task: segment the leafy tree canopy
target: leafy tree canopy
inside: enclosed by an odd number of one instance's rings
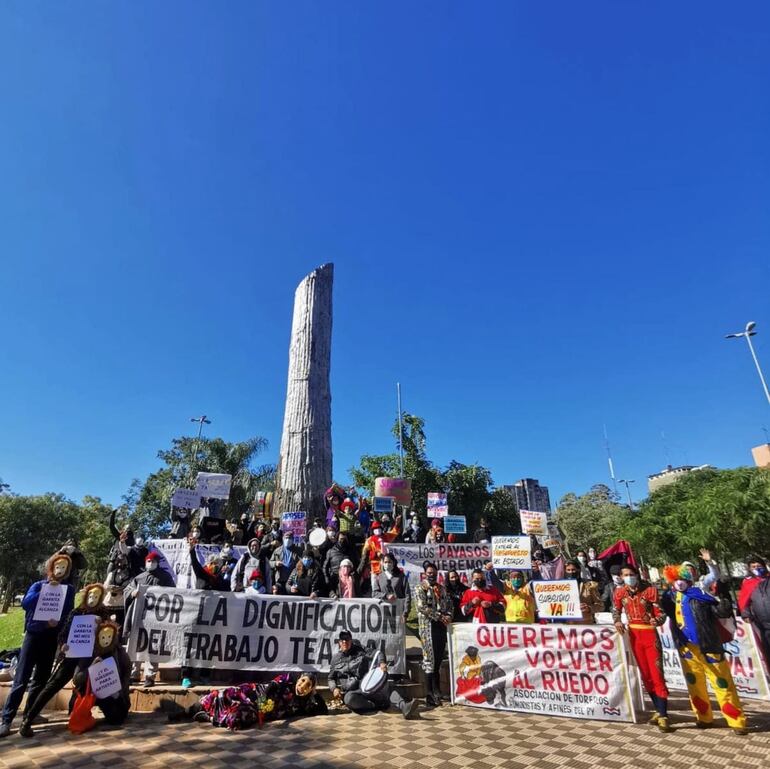
[[[631,514],[629,508],[619,504],[617,495],[604,484],[596,484],[585,494],[578,496],[574,493],[568,493],[559,502],[556,512],[556,521],[565,539],[565,544],[569,552],[573,554],[579,549],[595,547],[599,552],[619,539],[625,523]]]

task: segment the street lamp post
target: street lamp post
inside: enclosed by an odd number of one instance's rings
[[[193,460],[193,467],[191,467],[191,473],[194,472],[194,465],[197,464],[197,452],[198,452],[204,424],[211,424],[211,420],[208,419],[206,415],[199,416],[201,417],[190,418],[190,421],[199,423],[199,428],[194,449]]]
[[[770,390],[768,390],[768,386],[763,374],[759,361],[750,338],[758,333],[753,329],[757,326],[753,320],[747,323],[743,332],[729,334],[725,336],[726,339],[737,338],[745,338],[758,373],[767,400],[770,405]]]
[[[633,509],[633,503],[632,498],[630,492],[630,485],[636,481],[632,479],[618,479],[618,483],[625,485],[628,497],[629,507]]]

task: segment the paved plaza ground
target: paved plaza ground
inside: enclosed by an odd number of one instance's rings
[[[217,769],[248,767],[272,769],[386,769],[408,767],[459,769],[509,767],[516,769],[562,766],[590,769],[674,769],[767,767],[770,760],[770,705],[748,704],[752,732],[746,737],[734,736],[721,720],[711,731],[696,730],[684,700],[675,700],[672,734],[661,734],[654,727],[516,714],[445,705],[439,709],[422,711],[418,721],[406,721],[395,711],[360,717],[340,710],[328,716],[268,725],[236,734],[198,723],[168,724],[163,713],[133,713],[124,728],[112,729],[101,726],[87,735],[75,736],[67,732],[65,715],[51,714],[50,723],[36,727],[35,737],[27,740],[14,735],[0,741],[0,769],[97,767],[107,769],[177,769],[195,766]]]

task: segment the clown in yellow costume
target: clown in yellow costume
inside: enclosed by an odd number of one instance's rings
[[[669,617],[672,631],[678,645],[682,668],[686,680],[691,705],[696,717],[696,725],[701,728],[707,728],[713,725],[713,712],[708,690],[710,683],[725,719],[734,732],[742,735],[747,734],[747,721],[725,655],[718,629],[717,619],[730,616],[732,612],[728,599],[719,599],[693,586],[698,577],[691,565],[683,564],[679,566],[666,566],[663,573],[673,590],[666,593],[661,600],[661,606]]]

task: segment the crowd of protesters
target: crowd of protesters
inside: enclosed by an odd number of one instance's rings
[[[368,502],[334,485],[326,492],[327,516],[313,521],[305,543],[280,528],[280,521],[246,516],[228,525],[211,508],[194,522],[185,511],[173,510],[171,536],[188,540],[197,589],[337,599],[369,597],[383,601],[402,601],[404,617],[415,616],[422,648],[427,707],[441,706],[440,668],[446,654],[449,625],[459,622],[524,624],[557,621],[539,617],[530,584],[539,579],[569,579],[577,581],[582,618],[563,621],[594,625],[600,612],[610,612],[618,633],[626,634],[654,709],[650,722],[669,732],[668,695],[657,628],[668,619],[679,651],[697,726],[708,729],[714,717],[707,687],[710,683],[727,724],[739,735],[747,732],[746,718],[723,649],[735,611],[726,584],[707,549],[699,553],[706,567],[703,577],[692,561],[665,568],[661,586],[652,585],[628,557],[612,564],[598,558],[595,550],[578,550],[573,559],[535,548],[532,570],[497,571],[490,562],[468,575],[453,570],[440,575],[435,563],[427,562],[413,585],[386,548],[391,542],[430,543],[453,541],[436,518],[427,526],[415,515],[374,514]],[[24,596],[25,633],[0,724],[0,737],[7,736],[26,692],[19,735],[32,736],[34,719],[61,689],[73,682],[71,729],[75,731],[91,728],[83,712],[97,704],[109,724],[121,724],[130,712],[129,683],[136,680],[152,687],[158,671],[153,663],[131,663],[123,647],[133,604],[142,586],[174,587],[172,575],[160,567],[161,555],[127,527],[118,529],[114,512],[108,523],[114,537],[105,582],[76,589],[85,561],[74,542],[66,543],[46,564],[45,577],[31,585]],[[189,718],[235,729],[277,718],[325,714],[328,708],[317,690],[316,674],[281,674],[269,682],[249,682],[212,691],[191,708],[174,713],[173,720]],[[414,718],[418,702],[404,699],[388,680],[388,661],[376,649],[366,649],[347,631],[340,632],[328,679],[330,694],[356,713],[395,706],[406,718]],[[765,560],[752,554],[737,599],[738,614],[753,626],[766,660],[770,658],[770,580]],[[121,680],[121,690],[100,701],[89,690],[88,669],[112,657]],[[68,655],[67,639],[74,620],[92,614],[96,627],[92,653],[79,659]],[[35,620],[36,605],[45,586],[64,586],[60,620]],[[190,686],[194,675],[205,684],[211,671],[181,668],[183,686]],[[200,563],[195,548],[201,543],[218,544],[217,552]],[[493,535],[483,519],[471,538],[487,544]],[[362,689],[363,677],[376,674],[382,679],[374,694]],[[246,546],[238,558],[233,546]]]

